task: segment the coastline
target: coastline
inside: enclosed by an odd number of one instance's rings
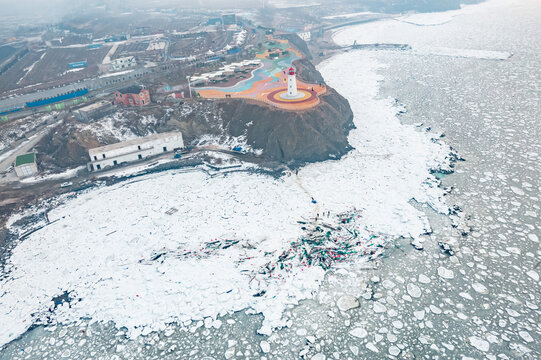
[[[280,191],[272,190],[270,194],[277,197],[278,201],[272,206],[274,202],[268,203],[271,198],[265,198],[265,206],[253,207],[252,211],[263,211],[267,214],[275,214],[267,218],[264,230],[254,227],[251,231],[257,233],[242,233],[242,224],[251,218],[250,222],[254,221],[254,213],[248,218],[242,217],[235,221],[229,220],[218,228],[224,227],[222,231],[226,230],[223,236],[230,231],[226,229],[234,226],[236,235],[232,238],[260,238],[272,235],[274,245],[270,249],[275,251],[283,246],[281,241],[276,240],[287,234],[289,239],[300,230],[287,224],[289,230],[276,231],[289,221],[280,218],[274,219],[278,213],[279,204],[290,203],[301,207],[296,210],[296,215],[287,212],[283,214],[289,219],[302,219],[308,216],[312,217],[325,210],[337,215],[352,206],[363,209],[363,216],[359,218],[359,227],[370,226],[370,230],[393,237],[401,235],[406,236],[418,236],[426,232],[428,225],[421,214],[417,212],[408,204],[410,197],[425,198],[423,184],[429,175],[427,166],[424,162],[434,154],[430,153],[434,151],[440,152],[439,146],[435,146],[424,134],[417,132],[413,129],[407,131],[406,135],[401,135],[402,127],[394,116],[397,111],[388,101],[372,100],[377,93],[378,86],[377,82],[379,78],[373,72],[378,65],[368,62],[362,67],[366,69],[364,73],[358,75],[366,85],[362,93],[358,94],[363,100],[362,104],[356,106],[356,122],[361,128],[353,130],[354,134],[350,134],[350,139],[358,139],[354,145],[357,149],[354,154],[350,153],[340,160],[330,161],[309,165],[299,171],[299,180],[303,186],[299,187],[298,182],[286,178],[279,180],[285,182],[286,188],[279,184]],[[303,271],[308,278],[299,277],[301,272],[297,271],[292,273],[296,278],[288,287],[271,285],[267,290],[267,295],[261,298],[262,302],[255,302],[253,297],[250,301],[241,294],[248,295],[246,289],[242,288],[230,293],[241,296],[242,301],[227,302],[223,301],[221,306],[227,306],[220,313],[230,311],[239,307],[252,307],[258,312],[263,312],[265,316],[263,326],[260,331],[270,336],[269,328],[285,326],[286,320],[282,318],[282,314],[289,300],[285,297],[287,293],[297,294],[293,299],[294,304],[302,299],[311,297],[324,277],[324,273],[314,267],[313,271]],[[68,209],[72,206],[88,206],[95,209],[98,204],[94,202],[101,197],[95,191],[91,191],[78,198],[71,200],[64,205],[50,212],[50,219],[62,219],[53,226],[32,235],[16,248],[9,261],[16,261],[20,266],[28,262],[22,259],[33,252],[28,253],[29,247],[34,248],[38,243],[62,240],[51,238],[52,234],[58,230],[58,226],[72,226],[76,224],[79,228],[87,221],[82,219],[75,219],[76,214],[84,214],[87,219],[90,209],[84,210]],[[132,311],[124,313],[119,313],[113,310],[118,306],[112,298],[107,300],[95,298],[95,296],[104,296],[106,293],[99,294],[77,286],[80,280],[74,278],[67,284],[62,286],[68,288],[76,288],[79,295],[83,300],[74,308],[67,308],[55,316],[60,321],[64,321],[73,317],[73,312],[78,313],[77,317],[98,317],[102,322],[114,319],[118,327],[127,326],[135,320],[131,316]],[[241,195],[240,188],[236,187],[233,183],[249,183],[251,187],[259,183],[264,187],[256,192],[263,194],[268,193],[270,189],[274,189],[278,184],[267,182],[270,180],[261,178],[254,184],[254,177],[246,178],[238,174],[233,179],[230,175],[227,180],[203,180],[207,184],[219,184],[219,193],[226,193],[235,194],[234,202],[244,201],[252,196]],[[372,134],[375,140],[382,135],[379,128],[374,124],[363,122],[364,115],[367,111],[382,117],[382,124],[389,126],[387,135],[382,137],[380,142],[369,150],[361,140],[366,132],[378,131]],[[411,157],[404,159],[398,150],[410,142],[415,143],[419,141],[430,150],[426,160],[411,162]],[[136,232],[130,235],[130,228],[120,224],[123,235],[112,235],[116,237],[115,243],[121,244],[143,229],[134,228]],[[220,224],[219,218],[224,210],[217,207],[217,212],[212,217],[213,228],[206,224],[199,224],[193,228],[204,229],[208,232]],[[92,236],[83,241],[88,244],[97,244],[94,239],[102,239],[101,229],[95,234],[96,229],[87,228],[88,236]],[[130,331],[138,330],[130,333],[134,336],[142,331],[146,333],[145,327],[149,325],[139,322],[144,321],[149,317],[143,316],[137,321],[141,324],[135,327],[129,326]],[[387,192],[396,187],[396,181],[407,185],[399,196],[389,197]],[[388,153],[386,157],[367,157],[366,154],[372,153],[382,146],[387,148],[386,152]],[[53,248],[66,249],[76,245],[74,238],[68,238],[66,242],[56,244]],[[389,153],[388,145],[385,138],[390,135],[396,137],[395,144],[398,151]],[[132,185],[126,184],[117,189],[125,189],[129,187],[138,186],[138,193],[148,192],[149,188],[141,188],[139,184],[145,184],[139,181]],[[114,271],[118,276],[113,276],[114,281],[123,281],[123,276],[132,276],[127,272],[118,270]],[[152,181],[160,181],[168,179],[173,174],[164,174],[158,177],[151,175]],[[108,308],[111,312],[102,308],[98,313],[94,307],[96,301],[101,304],[108,303]],[[68,268],[72,266],[73,260],[66,259],[61,262],[57,257],[61,254],[55,253],[57,264],[65,263]],[[385,179],[381,178],[382,171],[390,171],[395,174],[393,179]],[[229,212],[228,217],[242,215],[242,207]],[[130,304],[136,305],[138,301],[128,300],[125,295],[120,297],[125,305]],[[318,200],[316,206],[310,203],[310,197],[301,189],[308,189],[308,193]],[[179,208],[179,204],[197,204],[192,200],[176,201],[175,208]],[[272,294],[284,302],[279,306],[275,297],[271,304],[264,305],[267,299],[273,299]],[[114,203],[122,204],[121,199],[129,200],[128,194],[123,190],[124,195],[119,197]],[[214,309],[209,312],[204,311],[197,316],[217,316]],[[397,167],[397,160],[401,166],[411,167],[410,171],[400,172]],[[440,195],[432,194],[429,201],[435,206]],[[104,188],[98,191],[111,193],[105,197],[111,198],[114,188]],[[91,259],[92,264],[105,260],[106,256]],[[332,68],[325,70],[328,74],[337,74],[337,69]],[[45,266],[39,266],[39,273],[49,273]],[[346,179],[357,178],[362,182],[353,184]],[[418,154],[423,156],[418,159],[425,159],[426,154],[423,147]],[[446,150],[439,155],[441,161],[445,162]],[[69,252],[72,259],[78,250],[73,248]],[[170,186],[157,185],[150,188],[165,189]],[[156,216],[146,211],[146,216],[151,216],[164,225]],[[370,190],[371,195],[367,198],[366,190],[374,187],[378,190]],[[80,253],[83,257],[76,261],[82,262],[84,258],[88,258],[88,254]],[[154,278],[152,286],[157,286],[161,280]],[[217,196],[217,193],[213,195],[211,189],[204,189],[210,193],[204,196]],[[73,233],[76,229],[62,230],[67,234]],[[134,216],[139,217],[143,214],[138,214],[136,209],[132,209]],[[179,213],[189,214],[192,210],[186,209]],[[182,175],[185,179],[180,183],[187,183],[188,175]],[[69,212],[70,216],[63,218],[63,211]],[[289,188],[292,193],[284,194],[283,190]],[[147,282],[135,286],[151,286]],[[271,223],[276,223],[277,228],[273,231]],[[110,265],[103,264],[102,269],[106,270]],[[238,284],[244,284],[241,276],[238,280]],[[149,330],[157,330],[162,327],[150,327]],[[166,312],[161,315],[169,319],[169,314]],[[190,266],[200,266],[196,263],[189,262]],[[408,222],[406,226],[401,225],[406,218]],[[210,232],[209,236],[216,237],[216,233]],[[200,239],[202,235],[199,232],[195,239]],[[210,281],[210,277],[205,279],[202,283]],[[130,218],[129,213],[125,213],[124,217]],[[92,279],[85,275],[86,282]],[[138,308],[137,313],[141,314],[142,308]],[[265,261],[263,257],[258,257],[259,261]],[[336,75],[334,75],[334,82],[338,81]],[[381,218],[382,211],[387,215]],[[40,292],[38,282],[36,291]],[[230,207],[232,205],[225,203],[224,206]],[[89,270],[95,266],[89,264]],[[114,229],[107,229],[108,234]],[[27,306],[35,307],[30,302]],[[102,215],[94,213],[93,217]],[[119,252],[125,254],[127,249]],[[347,92],[353,89],[348,86]],[[228,272],[229,276],[237,276]],[[150,191],[149,196],[155,197]],[[431,167],[437,164],[431,162]],[[122,264],[126,261],[119,259]],[[181,266],[179,262],[175,267]],[[187,278],[180,281],[186,282]],[[109,275],[97,275],[100,277]],[[195,213],[202,211],[198,209]],[[266,186],[271,186],[268,190]],[[94,198],[93,203],[90,198]],[[238,215],[233,215],[239,211]],[[95,219],[99,223],[103,223]],[[182,295],[179,299],[183,299]],[[190,312],[194,312],[193,308]]]
[[[259,295],[263,289],[276,296],[270,309],[254,305],[253,299],[240,298],[253,306],[210,316],[149,326],[156,331],[140,337],[194,356],[233,356],[240,350],[237,341],[254,347],[256,356],[313,356],[335,352],[342,356],[375,356],[408,357],[423,352],[432,357],[485,357],[500,354],[534,359],[539,353],[534,341],[538,336],[534,322],[539,316],[534,294],[527,290],[537,286],[539,277],[534,255],[539,252],[535,216],[539,204],[532,174],[522,174],[517,163],[535,164],[534,148],[521,152],[511,147],[504,152],[492,146],[521,130],[503,120],[517,116],[506,109],[507,103],[499,110],[506,116],[476,117],[493,113],[498,104],[491,103],[466,121],[469,113],[438,115],[444,111],[423,105],[431,96],[443,103],[463,92],[479,93],[472,72],[464,72],[466,79],[456,90],[434,80],[448,79],[446,67],[455,72],[463,63],[483,74],[507,74],[517,59],[533,64],[540,59],[527,60],[523,53],[506,63],[486,59],[450,57],[432,59],[410,54],[407,62],[398,57],[384,56],[383,61],[373,54],[358,55],[344,53],[320,62],[317,69],[350,100],[357,123],[349,138],[354,149],[339,160],[308,164],[295,175],[276,177],[271,186],[266,177],[245,177],[243,173],[191,178],[189,174],[149,174],[141,178],[94,191],[65,203],[51,214],[60,222],[56,230],[68,235],[81,231],[77,224],[89,225],[85,219],[73,219],[79,212],[98,220],[97,198],[106,193],[120,204],[127,225],[145,221],[171,230],[172,217],[153,215],[175,206],[181,223],[194,214],[209,218],[206,225],[193,226],[213,240],[219,230],[233,223],[236,229],[223,232],[225,239],[238,238],[248,222],[255,232],[241,237],[269,241],[270,236],[287,234],[293,243],[296,230],[292,223],[299,218],[307,222],[324,211],[332,211],[333,218],[347,204],[360,213],[359,227],[387,235],[384,257],[367,263],[358,260],[340,264],[326,273],[314,272],[300,282],[307,287],[297,290],[288,284],[287,296],[296,300],[284,303],[279,282],[270,288],[256,287]],[[132,323],[129,314],[112,313],[106,309],[131,305],[132,299],[110,304],[90,291],[83,294],[98,301],[86,302],[82,308],[62,309],[55,319],[68,324],[79,314],[96,311],[97,303],[107,303],[103,325],[116,316],[118,327]],[[77,333],[93,327],[78,319],[75,326],[55,325],[49,338],[71,337],[92,340]],[[126,235],[111,234],[120,245],[147,245],[148,231],[133,231],[123,226]],[[126,187],[145,189],[139,201],[150,204],[149,210],[131,209],[128,192],[116,193]],[[132,357],[140,356],[130,334],[112,326],[111,335],[122,333],[122,353]],[[70,242],[52,242],[54,231],[29,239],[42,248],[41,255],[49,256],[46,243],[70,247]],[[193,209],[184,204],[200,200],[207,185],[217,189],[208,197],[213,209]],[[144,180],[165,192],[170,191],[162,207],[145,198],[159,195],[144,188]],[[194,271],[168,258],[155,271],[165,271],[169,278],[177,275],[168,266]],[[226,333],[239,323],[249,324],[249,333],[237,338]],[[205,294],[210,303],[235,288],[223,287]],[[405,68],[418,76],[416,91],[409,89]],[[454,145],[467,161],[456,164],[457,172],[452,174],[457,154],[444,144]],[[123,274],[127,273],[114,258],[102,265]],[[196,200],[178,199],[179,190],[198,193]],[[355,297],[358,307],[343,311],[340,304]],[[535,118],[518,118],[523,129],[535,124]],[[532,139],[523,134],[512,146],[531,144]],[[206,260],[221,261],[235,253],[223,252]],[[227,274],[242,289],[243,280],[233,271]],[[129,277],[134,289],[153,289]],[[524,92],[520,101],[531,106],[533,98]],[[87,229],[100,237],[114,230]],[[473,231],[460,234],[463,225],[473,224]],[[91,246],[96,241],[81,234],[82,242]],[[25,253],[17,253],[20,266],[25,267]],[[179,240],[163,233],[168,246]],[[94,335],[95,342],[107,343],[111,339]],[[260,222],[253,222],[259,211],[267,211]],[[316,349],[311,337],[327,344]],[[79,283],[70,273],[69,288]],[[274,227],[274,235],[258,229]],[[286,324],[272,333],[273,324]],[[191,307],[199,300],[186,297]],[[168,319],[166,311],[153,315]],[[536,81],[529,81],[526,88],[533,89]],[[194,340],[204,344],[192,350]],[[486,15],[483,26],[493,25]],[[297,203],[301,205],[293,212],[289,207]],[[18,350],[13,342],[4,347]],[[113,227],[123,223],[113,218]],[[226,198],[235,200],[222,207]],[[239,207],[250,215],[243,218]],[[183,235],[185,228],[172,232]],[[486,135],[488,144],[478,140]],[[29,344],[24,335],[20,344]],[[261,311],[266,319],[254,315]],[[174,352],[160,357],[174,357]],[[119,253],[130,253],[129,247]],[[280,218],[286,211],[291,216]]]

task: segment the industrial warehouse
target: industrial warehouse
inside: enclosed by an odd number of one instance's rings
[[[108,168],[131,162],[145,159],[163,153],[177,151],[184,147],[182,135],[180,132],[169,132],[167,133],[154,134],[149,136],[89,149],[88,153],[91,160],[87,165],[88,171],[97,171]]]

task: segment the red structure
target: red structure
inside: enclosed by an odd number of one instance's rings
[[[143,106],[148,105],[151,101],[149,91],[140,86],[135,85],[115,92],[113,103],[125,106]]]
[[[288,71],[289,71],[289,75],[295,75],[295,71],[293,67],[290,67]]]

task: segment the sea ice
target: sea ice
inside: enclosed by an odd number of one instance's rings
[[[421,293],[421,289],[418,286],[413,283],[408,283],[407,288],[408,294],[413,297],[416,298],[420,297],[422,292]]]
[[[378,353],[379,351],[377,347],[371,342],[368,342],[366,345],[367,349],[368,349],[374,352]]]
[[[338,301],[337,302],[337,306],[340,310],[344,312],[357,307],[359,306],[359,304],[358,300],[354,297],[350,295],[346,295],[341,297],[340,297]]]
[[[358,327],[349,331],[349,333],[353,336],[360,338],[363,338],[367,336],[368,335],[367,331],[364,328]]]
[[[419,310],[421,311],[414,311],[414,315],[416,319],[421,320],[423,319],[425,315],[425,311],[423,310]]]
[[[488,290],[483,284],[479,283],[474,283],[473,282],[472,287],[476,292],[483,294],[488,294]]]
[[[452,279],[454,278],[454,274],[452,270],[448,269],[445,268],[440,266],[438,269],[438,275],[443,278],[446,279]]]
[[[489,350],[489,343],[485,340],[484,340],[477,336],[470,336],[469,339],[470,344],[479,350],[485,352]]]
[[[268,353],[270,350],[270,344],[266,341],[261,341],[260,343],[260,347],[263,353]]]
[[[382,313],[387,311],[387,309],[385,305],[378,301],[375,301],[373,305],[373,309],[375,313]]]
[[[525,273],[531,278],[536,281],[539,281],[539,274],[534,270],[530,270]]]
[[[529,343],[534,341],[533,337],[526,331],[519,331],[519,334],[521,338],[525,341]]]

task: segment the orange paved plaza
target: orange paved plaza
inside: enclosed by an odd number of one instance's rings
[[[324,94],[326,90],[324,85],[305,83],[297,79],[297,87],[300,97],[295,99],[285,99],[280,96],[287,91],[287,80],[286,69],[291,66],[292,61],[298,59],[300,54],[294,49],[288,46],[287,40],[280,40],[272,39],[264,52],[257,54],[257,58],[262,59],[262,66],[252,71],[251,78],[240,82],[230,87],[205,87],[196,90],[202,98],[242,98],[260,101],[287,110],[303,110],[311,108],[319,104],[320,100],[320,95]],[[283,51],[286,55],[281,58],[273,59],[269,59],[269,52]]]

